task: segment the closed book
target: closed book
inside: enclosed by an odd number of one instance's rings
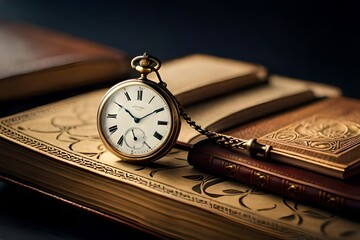
[[[129,66],[127,54],[120,50],[54,30],[41,27],[25,23],[6,21],[0,21],[0,101],[16,100],[26,98],[52,93],[57,93],[89,86],[102,85],[129,75]]]
[[[312,171],[341,179],[346,179],[360,173],[360,101],[356,99],[341,97],[337,97],[322,100],[294,110],[287,113],[281,114],[251,123],[244,127],[232,130],[228,134],[245,139],[257,138],[259,143],[271,146],[270,158],[292,165]]]
[[[251,185],[262,187],[270,191],[305,202],[340,210],[359,210],[360,204],[358,167],[359,155],[359,130],[358,117],[360,104],[358,100],[342,97],[325,99],[245,124],[226,132],[226,134],[244,139],[256,138],[261,143],[266,143],[279,148],[285,149],[289,152],[288,156],[299,156],[295,158],[289,157],[283,161],[272,160],[270,154],[270,159],[253,158],[242,152],[224,147],[207,140],[194,145],[189,154],[188,161],[200,169],[225,176],[229,176]],[[346,179],[332,177],[329,173],[347,174],[353,176]],[[319,172],[317,167],[320,161],[324,162],[323,172]],[[307,169],[302,166],[303,161],[307,164]],[[336,166],[343,166],[342,170],[337,170]]]
[[[238,151],[223,147],[211,140],[204,140],[195,144],[190,151],[188,157],[189,163],[200,170],[218,176],[229,177],[233,179],[252,186],[262,188],[274,193],[305,203],[332,210],[349,212],[354,211],[360,211],[360,177],[353,177],[346,181],[309,171],[296,167],[274,161],[265,161],[262,159],[253,158],[243,153],[239,153]]]

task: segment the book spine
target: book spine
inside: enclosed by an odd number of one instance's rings
[[[269,191],[270,192],[301,202],[306,203],[331,210],[347,212],[356,210],[359,211],[360,207],[358,202],[351,199],[347,199],[343,197],[312,187],[300,183],[295,180],[293,181],[277,176],[268,173],[260,170],[254,169],[248,166],[245,166],[240,163],[236,163],[227,160],[206,148],[202,150],[201,147],[191,149],[188,155],[188,160],[189,164],[202,171],[222,177],[227,177],[254,187],[258,187]]]

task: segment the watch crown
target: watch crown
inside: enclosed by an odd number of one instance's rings
[[[149,59],[145,58],[144,58],[139,61],[139,65],[144,68],[145,67],[149,67],[151,63],[151,61]]]
[[[132,68],[141,73],[141,79],[146,79],[147,75],[153,71],[157,71],[161,67],[161,63],[157,58],[150,56],[145,52],[142,56],[138,56],[132,59],[131,64]]]

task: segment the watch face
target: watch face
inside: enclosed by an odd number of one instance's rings
[[[150,85],[135,81],[117,85],[111,89],[105,97],[100,108],[98,119],[99,123],[98,127],[102,137],[115,153],[120,153],[120,156],[131,159],[139,157],[140,158],[155,154],[166,144],[171,133],[173,121],[172,114],[169,104],[164,97]]]

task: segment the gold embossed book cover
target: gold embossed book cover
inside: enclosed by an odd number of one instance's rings
[[[96,128],[96,111],[104,91],[97,91],[0,119],[0,172],[3,177],[16,181],[66,201],[74,203],[128,224],[165,237],[180,239],[261,239],[265,238],[302,239],[340,239],[345,236],[349,239],[357,239],[360,235],[360,223],[334,214],[277,196],[242,183],[204,173],[197,170],[188,164],[186,151],[175,149],[165,157],[154,163],[143,165],[130,164],[120,160],[106,150],[99,138]]]
[[[286,153],[288,157],[283,157],[281,160],[287,163],[327,175],[339,178],[345,179],[360,173],[360,104],[358,100],[346,98],[336,98],[327,100],[327,106],[315,113],[259,138],[259,142],[270,145],[277,149],[279,149]]]

